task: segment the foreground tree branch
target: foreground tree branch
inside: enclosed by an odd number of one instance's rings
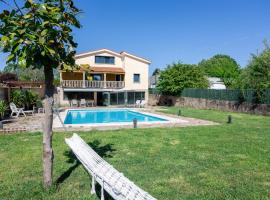
[[[43,177],[44,186],[47,188],[52,185],[53,159],[52,138],[53,112],[52,108],[53,104],[53,98],[54,89],[53,80],[54,82],[53,68],[59,68],[69,70],[76,68],[74,57],[77,44],[74,42],[72,34],[72,27],[80,28],[81,26],[76,17],[79,14],[80,10],[75,7],[72,0],[42,0],[35,2],[32,0],[25,0],[24,5],[20,8],[16,1],[14,0],[16,7],[15,9],[5,10],[0,14],[0,51],[8,53],[7,63],[16,64],[13,66],[18,66],[22,68],[33,68],[44,69],[45,83],[45,119],[43,125],[43,168],[44,170]]]

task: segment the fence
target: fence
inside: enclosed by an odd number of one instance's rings
[[[189,89],[184,89],[181,95],[183,97],[199,98],[208,99],[219,100],[234,101],[252,103],[256,103],[258,102],[268,104],[270,103],[270,90],[266,90],[263,97],[260,100],[256,94],[256,90],[250,89],[242,90],[238,89],[232,90],[226,89],[228,90],[223,90],[203,89],[191,89],[187,88]]]
[[[181,94],[175,96],[177,96],[207,99],[219,100],[232,101],[243,102],[252,103],[256,103],[258,102],[258,98],[255,90],[251,89],[242,90],[238,89],[233,90],[229,89],[225,90],[205,89],[200,89],[188,88],[183,90]],[[260,103],[269,104],[270,104],[270,89],[265,91],[264,96],[261,100],[260,98]],[[149,94],[160,94],[160,92],[156,89],[151,89],[150,91],[149,89]]]

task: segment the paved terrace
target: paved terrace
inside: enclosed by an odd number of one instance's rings
[[[146,112],[165,116],[177,119],[181,119],[176,122],[165,124],[160,123],[152,124],[147,124],[143,125],[138,122],[138,128],[164,127],[183,127],[190,126],[213,125],[217,125],[217,123],[210,121],[202,120],[198,119],[179,116],[169,114],[165,114],[160,112],[160,108],[156,107],[152,107],[148,108],[142,108],[144,109],[134,108],[137,110],[142,112]],[[33,116],[21,117],[8,120],[5,121],[4,126],[4,130],[8,130],[13,129],[27,131],[31,132],[42,131],[42,122],[45,114],[36,114]],[[66,126],[67,131],[87,131],[95,129],[96,130],[108,130],[124,128],[133,128],[133,124],[132,122],[128,125],[105,125],[91,126],[91,127],[83,125],[83,124],[79,126],[73,127]],[[66,131],[61,127],[56,127],[53,131]],[[54,122],[59,123],[59,120],[55,114],[54,118]],[[60,114],[60,116],[63,116],[63,110]],[[86,108],[89,109],[96,109],[94,108]],[[181,120],[184,122],[182,124]]]

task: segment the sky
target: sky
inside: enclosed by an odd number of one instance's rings
[[[82,29],[74,29],[74,34],[75,40],[78,44],[77,52],[79,53],[102,48],[107,48],[118,52],[125,51],[151,60],[150,73],[156,68],[164,68],[170,63],[180,61],[184,63],[196,64],[203,59],[209,58],[216,54],[226,54],[232,57],[244,68],[250,59],[250,54],[260,51],[263,47],[263,40],[266,39],[270,42],[270,0],[101,0],[74,0],[75,4],[83,11],[78,17],[82,24]],[[0,55],[0,70],[5,66],[5,59],[6,55]],[[5,7],[0,3],[0,11]]]

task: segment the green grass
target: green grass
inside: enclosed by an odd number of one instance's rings
[[[205,110],[198,110],[186,108],[181,108],[182,114],[186,116],[216,121],[221,125],[180,128],[169,128],[137,129],[109,131],[96,131],[80,133],[81,137],[96,147],[99,152],[108,153],[105,159],[133,181],[158,199],[241,199],[245,200],[264,199],[270,199],[270,117]],[[90,186],[91,180],[81,165],[73,167],[77,163],[72,163],[68,153],[69,149],[64,142],[64,138],[72,134],[55,133],[53,143],[55,153],[54,174],[54,183],[67,171],[66,176],[59,184],[49,191],[43,191],[42,186],[42,137],[41,133],[27,133],[29,134],[0,135],[0,199],[99,199],[95,196],[90,196]],[[176,114],[179,108],[171,107],[165,112]],[[233,116],[233,124],[226,124],[228,113]]]

